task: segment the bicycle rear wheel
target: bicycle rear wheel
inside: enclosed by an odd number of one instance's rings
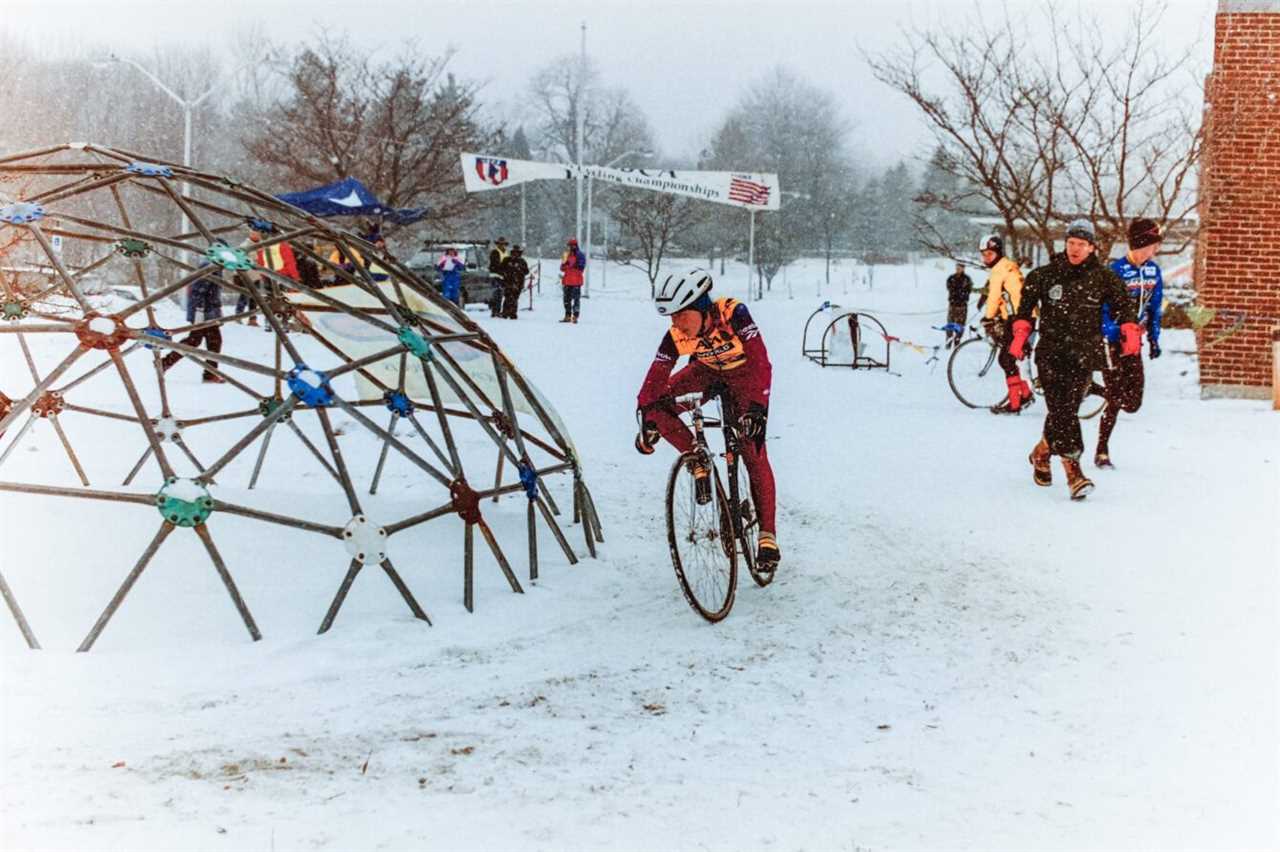
[[[996,349],[986,339],[974,338],[962,343],[954,349],[948,361],[948,382],[958,400],[967,407],[988,409],[999,404],[1007,398],[1008,391],[1003,370],[999,367]]]
[[[717,467],[711,464],[712,498],[705,506],[696,502],[694,478],[689,465],[695,454],[682,454],[673,466],[668,483],[666,498],[668,539],[673,565],[684,596],[692,608],[707,621],[718,622],[728,615],[733,603],[736,587],[737,558],[730,505]]]

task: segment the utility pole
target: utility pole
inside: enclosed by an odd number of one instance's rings
[[[585,112],[585,88],[587,67],[586,56],[586,25],[584,20],[581,25],[581,41],[580,62],[576,93],[575,111],[576,115],[576,126],[575,139],[577,171],[576,180],[576,210],[575,239],[582,245],[583,183],[584,146]]]

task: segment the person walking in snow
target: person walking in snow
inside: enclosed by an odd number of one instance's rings
[[[1163,284],[1161,268],[1152,260],[1162,241],[1160,226],[1150,219],[1138,218],[1131,222],[1128,229],[1128,250],[1125,256],[1111,260],[1110,267],[1123,282],[1139,323],[1148,335],[1148,352],[1151,359],[1160,357],[1159,339],[1161,330]],[[1144,369],[1140,353],[1127,356],[1121,355],[1121,331],[1118,323],[1104,305],[1102,324],[1103,334],[1107,341],[1107,367],[1103,372],[1104,384],[1100,394],[1107,400],[1101,418],[1098,441],[1094,461],[1095,467],[1105,469],[1113,468],[1110,455],[1109,441],[1120,412],[1136,413],[1142,405],[1144,390]]]
[[[1137,355],[1142,340],[1133,305],[1117,275],[1097,259],[1097,237],[1090,222],[1082,219],[1071,222],[1066,232],[1065,251],[1030,273],[1022,290],[1020,304],[1013,321],[1009,355],[1019,360],[1024,357],[1037,310],[1039,314],[1039,340],[1036,346],[1036,363],[1048,410],[1041,438],[1029,456],[1036,485],[1052,485],[1051,456],[1060,456],[1072,500],[1083,500],[1095,486],[1082,472],[1079,460],[1084,448],[1078,410],[1090,389],[1092,372],[1103,365],[1102,337],[1099,333],[1104,307],[1119,326],[1122,356]]]
[[[946,340],[946,348],[950,349],[960,342],[967,317],[969,300],[973,289],[972,279],[966,274],[964,262],[957,262],[954,273],[946,279],[948,295],[948,304]]]
[[[446,248],[444,252],[436,264],[441,276],[442,292],[443,297],[458,306],[463,307],[461,300],[461,282],[465,261],[459,256],[456,248],[451,246]]]
[[[513,320],[518,318],[518,301],[524,287],[525,281],[529,273],[529,266],[523,257],[522,246],[514,245],[503,266],[503,304],[501,316]]]
[[[1011,337],[1011,323],[1020,306],[1023,288],[1023,276],[1018,264],[1004,254],[1004,239],[992,233],[979,242],[979,251],[984,265],[990,270],[986,291],[980,304],[985,304],[982,326],[988,337],[996,345],[998,362],[1005,375],[1008,394],[1006,400],[990,409],[997,414],[1019,414],[1021,409],[1034,403],[1035,397],[1028,383],[1021,377],[1017,361],[1006,351]]]
[[[193,281],[188,287],[186,316],[188,324],[202,326],[192,330],[190,334],[179,342],[185,345],[197,348],[203,343],[211,354],[221,353],[222,337],[218,320],[222,317],[222,295],[221,280],[217,271],[211,269],[209,273]],[[216,360],[210,360],[203,369],[202,380],[206,383],[222,383],[226,381],[214,372],[218,365]],[[180,352],[170,351],[162,359],[162,370],[167,371],[185,356]],[[209,266],[208,261],[202,261],[201,267]]]
[[[584,272],[587,260],[583,252],[579,249],[577,240],[572,238],[567,241],[567,246],[560,265],[565,316],[560,322],[577,324],[580,315],[581,292],[584,281]]]

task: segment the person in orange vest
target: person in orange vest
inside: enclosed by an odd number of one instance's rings
[[[580,312],[581,292],[584,281],[584,272],[586,264],[586,257],[578,246],[578,241],[572,237],[567,243],[567,248],[562,258],[560,269],[562,276],[563,302],[566,315],[560,322],[577,324]]]
[[[253,248],[261,242],[264,231],[251,227],[249,234],[249,244],[247,248],[252,249],[250,259],[258,266],[272,271],[296,281],[300,280],[297,262],[293,249],[288,243],[277,243],[269,246]],[[269,277],[259,273],[253,277],[252,283],[261,293],[269,288]],[[236,314],[242,314],[250,308],[250,298],[242,293],[237,301]],[[255,327],[259,324],[256,311],[248,318],[248,324]]]

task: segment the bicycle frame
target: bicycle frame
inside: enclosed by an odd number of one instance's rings
[[[736,541],[743,545],[743,556],[751,573],[755,574],[755,555],[747,545],[746,526],[742,513],[742,496],[739,492],[737,470],[740,461],[738,432],[736,425],[736,411],[733,397],[725,387],[714,387],[705,392],[695,392],[677,397],[674,401],[677,411],[689,411],[691,415],[696,451],[711,461],[712,455],[706,435],[706,428],[720,428],[725,444],[725,450],[722,456],[726,465],[728,494],[731,520]],[[713,397],[721,406],[720,419],[709,419],[703,413],[703,405]]]

